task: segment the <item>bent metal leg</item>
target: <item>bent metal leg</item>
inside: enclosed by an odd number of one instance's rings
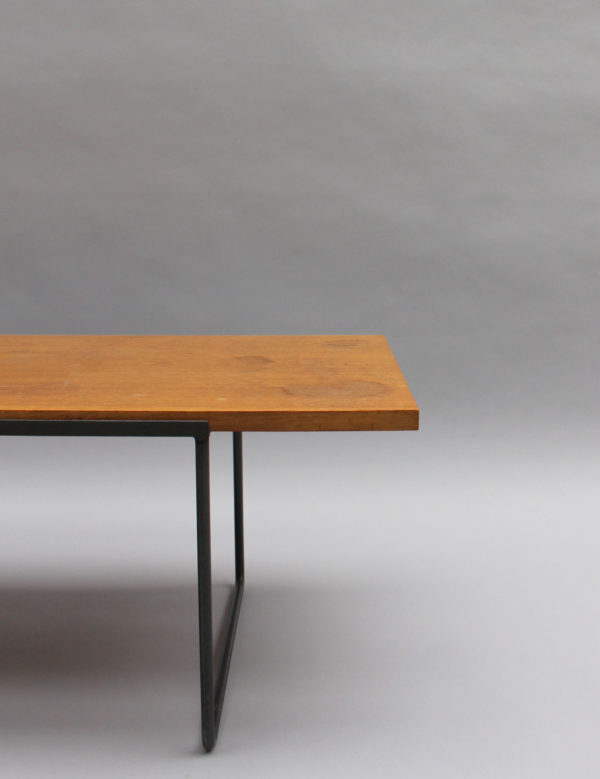
[[[0,424],[0,435],[17,436],[94,436],[193,437],[195,442],[197,510],[198,591],[201,696],[202,741],[205,749],[210,752],[214,747],[217,737],[244,585],[243,506],[242,467],[242,432],[233,432],[234,507],[235,549],[235,585],[233,601],[226,628],[224,648],[220,661],[216,665],[213,655],[211,551],[210,530],[209,455],[209,424],[205,421],[156,420],[11,420],[1,419]]]
[[[214,671],[212,625],[212,593],[209,477],[209,452],[208,439],[196,439],[197,541],[198,547],[198,592],[202,724],[202,741],[205,749],[209,752],[213,749],[217,738],[234,642],[244,587],[243,501],[242,466],[242,433],[233,432],[234,485],[235,569],[235,586],[231,608],[226,629],[224,648],[215,679]]]

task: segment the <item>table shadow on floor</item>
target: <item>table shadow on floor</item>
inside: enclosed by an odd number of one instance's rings
[[[100,738],[118,730],[140,740],[169,744],[168,734],[184,729],[190,752],[198,750],[192,735],[199,727],[197,600],[195,587],[176,584],[155,586],[51,587],[0,587],[0,687],[20,705],[5,706],[0,716],[3,732],[87,731]],[[393,656],[418,654],[417,648],[400,647],[396,639],[397,628],[381,617],[386,605],[382,589],[365,587],[349,582],[313,584],[261,583],[246,587],[222,722],[221,745],[234,751],[282,737],[314,734],[334,717],[337,728],[357,718],[355,707],[375,700],[387,682],[381,661]],[[223,585],[214,588],[218,623],[231,589]],[[95,691],[110,696],[105,708],[89,702]],[[383,635],[373,635],[373,627],[383,629]],[[60,704],[68,690],[68,704]]]

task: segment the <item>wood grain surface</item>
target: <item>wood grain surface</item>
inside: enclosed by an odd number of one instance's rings
[[[215,336],[127,336],[4,335],[0,337],[0,418],[27,419],[206,419],[214,431],[401,430],[417,430],[420,413],[383,335]]]

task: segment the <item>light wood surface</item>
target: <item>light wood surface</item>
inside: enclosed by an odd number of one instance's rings
[[[237,336],[106,336],[0,335],[0,418],[25,419],[205,419],[215,431],[402,430],[418,429],[419,411],[383,335]]]

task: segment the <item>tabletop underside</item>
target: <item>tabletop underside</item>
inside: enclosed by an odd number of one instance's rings
[[[208,421],[212,431],[406,430],[418,429],[419,411],[384,336],[378,335],[212,336],[114,336],[0,335],[0,419],[195,419]]]

